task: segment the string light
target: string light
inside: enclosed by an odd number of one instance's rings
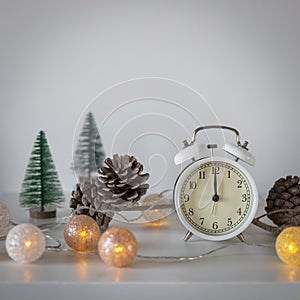
[[[231,246],[237,245],[240,246],[240,244],[227,244],[196,256],[153,256],[137,254],[137,242],[134,236],[131,232],[124,228],[115,227],[107,230],[98,241],[98,252],[100,256],[107,265],[115,267],[124,267],[129,265],[136,257],[143,260],[160,261],[180,261],[182,262],[187,261],[200,260],[207,256]],[[17,257],[13,257],[13,253],[9,248],[9,243],[10,235],[7,239],[7,251],[13,260],[20,262],[32,262],[38,259],[42,254],[45,248],[45,236],[51,241],[56,243],[56,245],[48,246],[46,248],[48,250],[54,250],[58,252],[63,251],[70,251],[69,249],[61,248],[61,243],[57,240],[48,235],[44,236],[41,232],[39,228],[31,224],[23,224],[17,226],[14,228],[26,225],[34,226],[42,236],[44,241],[35,242],[25,234],[21,233],[19,235],[18,243],[14,242],[14,247],[31,253],[32,259],[27,261],[21,260]],[[33,246],[36,244],[43,245],[42,250],[40,255],[34,256],[32,251],[36,251]],[[296,246],[299,248],[297,244],[292,243],[288,245],[289,252],[296,252]],[[77,233],[80,238],[88,236],[88,231],[82,230]],[[252,244],[246,243],[246,245],[270,248],[270,246],[259,244]],[[15,233],[13,231],[9,234],[15,237]],[[82,215],[82,217],[93,219],[87,216]]]
[[[10,221],[9,211],[6,205],[5,204],[0,202],[0,235],[4,234],[5,233]]]
[[[109,266],[118,267],[124,267],[129,265],[136,257],[140,259],[158,261],[164,260],[173,261],[184,261],[199,260],[215,252],[225,249],[231,245],[222,246],[200,255],[192,256],[148,256],[137,254],[137,242],[133,234],[126,229],[117,227],[109,229],[100,237],[100,230],[98,224],[91,217],[84,215],[75,215],[69,220],[64,229],[64,235],[66,243],[73,249],[77,251],[82,252],[93,250],[98,243],[98,252],[103,261]],[[163,197],[162,193],[151,195],[142,202],[146,208],[140,216],[149,221],[147,225],[161,226],[160,222],[164,223],[167,219],[166,217],[171,210],[170,202],[167,198]],[[12,251],[9,250],[9,235],[7,239],[6,247],[10,257],[16,261],[27,263],[35,261],[41,256],[45,248],[45,236],[42,234],[44,242],[41,242],[42,248],[41,254],[29,260],[23,260],[13,257]],[[22,238],[23,243],[19,242],[19,249],[23,248],[30,252],[35,251],[33,241],[24,235]],[[289,243],[287,247],[289,254],[299,253],[300,247],[299,242],[295,241]],[[63,251],[71,251],[65,248],[61,248],[61,243],[51,237],[48,237],[58,245],[47,247],[48,250]],[[0,204],[0,222],[1,220],[1,212],[5,211],[4,215],[7,216],[5,228],[7,228],[9,221],[9,217],[8,210]],[[59,224],[55,223],[51,230],[60,226],[64,223],[63,219]],[[254,246],[269,248],[265,245],[248,244]],[[166,201],[159,201],[158,198],[165,198]],[[49,224],[45,224],[47,225],[45,230],[49,230]],[[30,224],[21,224],[24,225],[32,225]]]
[[[167,217],[172,213],[172,209],[168,208],[166,209],[162,209],[156,208],[156,205],[162,205],[162,204],[166,205],[170,204],[170,202],[167,197],[163,196],[162,193],[160,194],[152,194],[146,197],[143,201],[143,205],[151,205],[152,209],[147,210],[144,214],[144,219],[148,222],[147,225],[150,226],[156,227],[160,227],[164,226],[168,224],[168,220]]]
[[[26,240],[24,243],[24,245],[26,248],[30,248],[31,246],[31,241],[30,240]]]
[[[300,267],[300,227],[289,227],[285,229],[278,235],[275,245],[276,249],[276,252],[279,258],[285,263],[289,265],[294,266]]]
[[[35,261],[40,258],[43,253],[45,249],[46,242],[45,241],[45,237],[41,230],[36,226],[32,224],[20,224],[11,229],[8,233],[6,240],[6,250],[8,254],[14,261],[22,263],[30,263]]]
[[[124,228],[118,227],[114,227],[107,230],[101,237],[98,244],[98,252],[100,256],[105,263],[110,266],[117,267],[124,267],[128,265],[133,261],[136,256],[138,247],[137,242],[133,234],[128,230]]]
[[[100,237],[100,230],[98,225],[96,221],[92,218],[88,216],[84,215],[74,215],[64,227],[64,238],[69,247],[77,251],[84,252],[92,250],[95,248]]]

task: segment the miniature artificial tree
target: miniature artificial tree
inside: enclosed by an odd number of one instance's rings
[[[30,209],[30,216],[34,218],[50,218],[56,216],[56,207],[65,200],[61,185],[55,167],[45,133],[41,130],[37,136],[26,171],[24,180],[22,186],[22,190],[20,194],[20,205]]]
[[[86,179],[91,180],[91,178],[97,176],[97,170],[104,165],[105,154],[102,141],[93,115],[90,111],[85,119],[74,156],[74,166],[73,166],[77,176],[79,177],[79,181],[86,181]]]

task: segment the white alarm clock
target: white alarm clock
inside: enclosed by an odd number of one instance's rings
[[[252,154],[248,151],[247,147],[248,141],[241,145],[239,132],[232,127],[220,125],[209,125],[201,127],[195,129],[191,142],[184,141],[185,148],[175,155],[174,160],[175,164],[181,164],[191,159],[192,161],[180,174],[176,180],[173,197],[177,214],[181,222],[188,231],[185,237],[186,242],[193,234],[204,239],[217,241],[222,240],[226,240],[236,236],[242,241],[245,241],[242,233],[249,225],[252,221],[255,215],[258,204],[258,191],[254,180],[250,173],[238,161],[240,160],[252,166],[256,163]],[[230,154],[230,157],[216,156],[212,155],[204,158],[200,158],[201,153],[205,146],[196,144],[196,137],[198,132],[206,129],[223,129],[233,131],[236,135],[236,144],[225,144],[222,148],[225,152]],[[217,148],[217,144],[207,144],[207,148]]]

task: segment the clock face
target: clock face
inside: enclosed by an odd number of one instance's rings
[[[175,187],[174,196],[175,204],[178,215],[181,221],[186,228],[193,233],[198,236],[213,240],[224,240],[237,235],[243,231],[251,222],[254,217],[257,208],[258,200],[258,195],[255,183],[248,171],[237,163],[233,161],[222,158],[207,158],[193,163],[185,169],[179,177]]]

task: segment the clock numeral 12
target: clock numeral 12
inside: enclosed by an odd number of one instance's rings
[[[214,174],[218,175],[220,170],[220,167],[216,166],[213,166],[212,168],[212,172],[213,176]]]

